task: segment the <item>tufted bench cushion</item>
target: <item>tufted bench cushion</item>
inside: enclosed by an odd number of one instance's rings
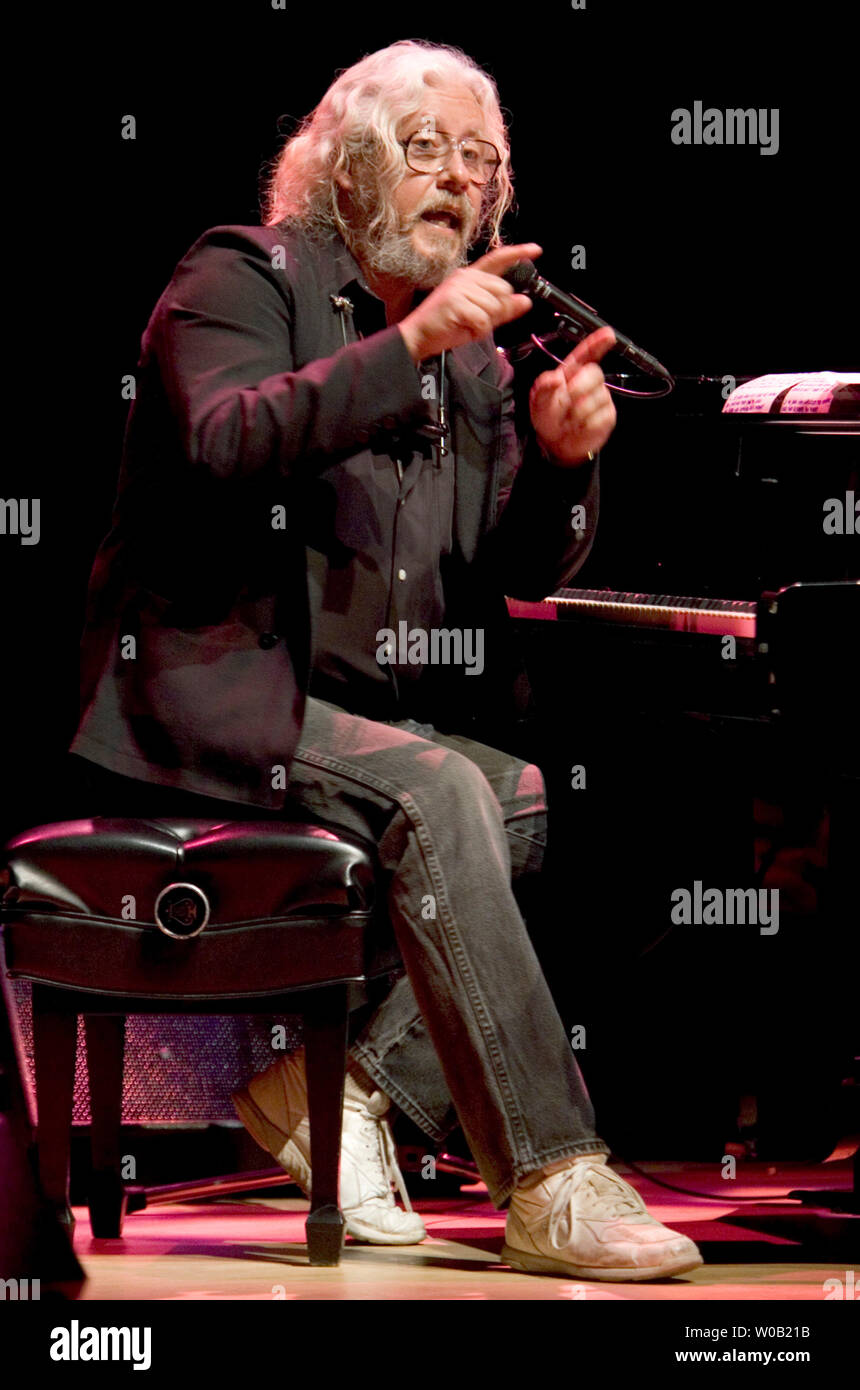
[[[331,828],[289,822],[94,818],[40,826],[18,835],[6,845],[2,863],[2,912],[7,969],[10,976],[97,993],[181,1000],[251,997],[322,985],[320,961],[330,982],[363,979],[397,963],[392,937],[386,940],[384,915],[374,916],[373,890],[375,869],[372,847]]]

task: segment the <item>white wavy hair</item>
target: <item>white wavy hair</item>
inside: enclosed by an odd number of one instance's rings
[[[397,127],[408,115],[420,113],[433,89],[467,88],[484,113],[487,137],[498,149],[502,160],[494,180],[486,186],[473,240],[486,235],[490,246],[501,245],[500,224],[513,199],[508,138],[494,80],[459,48],[404,39],[370,55],[341,73],[270,166],[263,202],[263,219],[266,227],[293,221],[318,234],[337,229],[349,244],[351,232],[340,210],[336,177],[362,161],[375,172],[382,195],[379,210],[367,229],[372,237],[391,224],[390,196],[405,174],[404,150],[397,138]]]

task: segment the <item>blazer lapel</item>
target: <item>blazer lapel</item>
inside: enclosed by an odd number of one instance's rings
[[[483,342],[473,342],[451,351],[448,362],[450,386],[450,416],[455,467],[454,533],[462,555],[468,563],[473,560],[486,521],[494,516],[498,483],[498,455],[501,438],[501,389],[485,378],[494,362],[491,353]]]

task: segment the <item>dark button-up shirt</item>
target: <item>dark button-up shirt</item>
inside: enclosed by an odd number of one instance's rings
[[[495,353],[490,336],[446,354],[451,451],[447,462],[427,446],[437,407],[421,385],[430,363],[416,369],[397,326],[385,326],[383,305],[359,284],[362,271],[338,237],[318,239],[287,225],[280,228],[222,226],[204,233],[177,266],[144,333],[111,526],[92,568],[81,654],[81,718],[72,751],[124,775],[268,808],[281,808],[309,688],[369,717],[390,718],[405,710],[440,727],[466,727],[486,709],[504,711],[515,677],[504,596],[537,600],[568,581],[589,553],[599,510],[598,463],[565,470],[544,459],[532,435],[516,438],[511,368]],[[486,634],[483,671],[457,659],[392,673],[377,660],[379,630],[405,621],[414,627]],[[331,303],[351,287],[361,331]],[[585,506],[585,529],[571,527],[571,505]]]
[[[450,448],[444,453],[434,438],[392,421],[372,437],[364,450],[324,471],[314,482],[306,498],[310,596],[313,619],[313,658],[310,692],[375,718],[408,717],[415,686],[424,669],[420,662],[405,660],[402,642],[381,662],[384,631],[421,630],[427,633],[444,626],[445,604],[440,563],[451,552],[454,499],[454,468]],[[384,304],[355,278],[340,288],[353,310],[342,309],[348,342],[386,328]],[[416,367],[431,417],[439,411],[441,358],[432,359]]]

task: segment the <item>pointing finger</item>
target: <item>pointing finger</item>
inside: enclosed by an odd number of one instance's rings
[[[495,248],[471,264],[472,268],[500,276],[513,266],[518,260],[525,259],[532,260],[542,254],[542,249],[537,243],[527,243],[523,244]]]
[[[567,379],[570,380],[583,365],[590,362],[598,363],[615,345],[617,340],[613,329],[607,325],[590,334],[578,344],[564,360],[563,365]]]

